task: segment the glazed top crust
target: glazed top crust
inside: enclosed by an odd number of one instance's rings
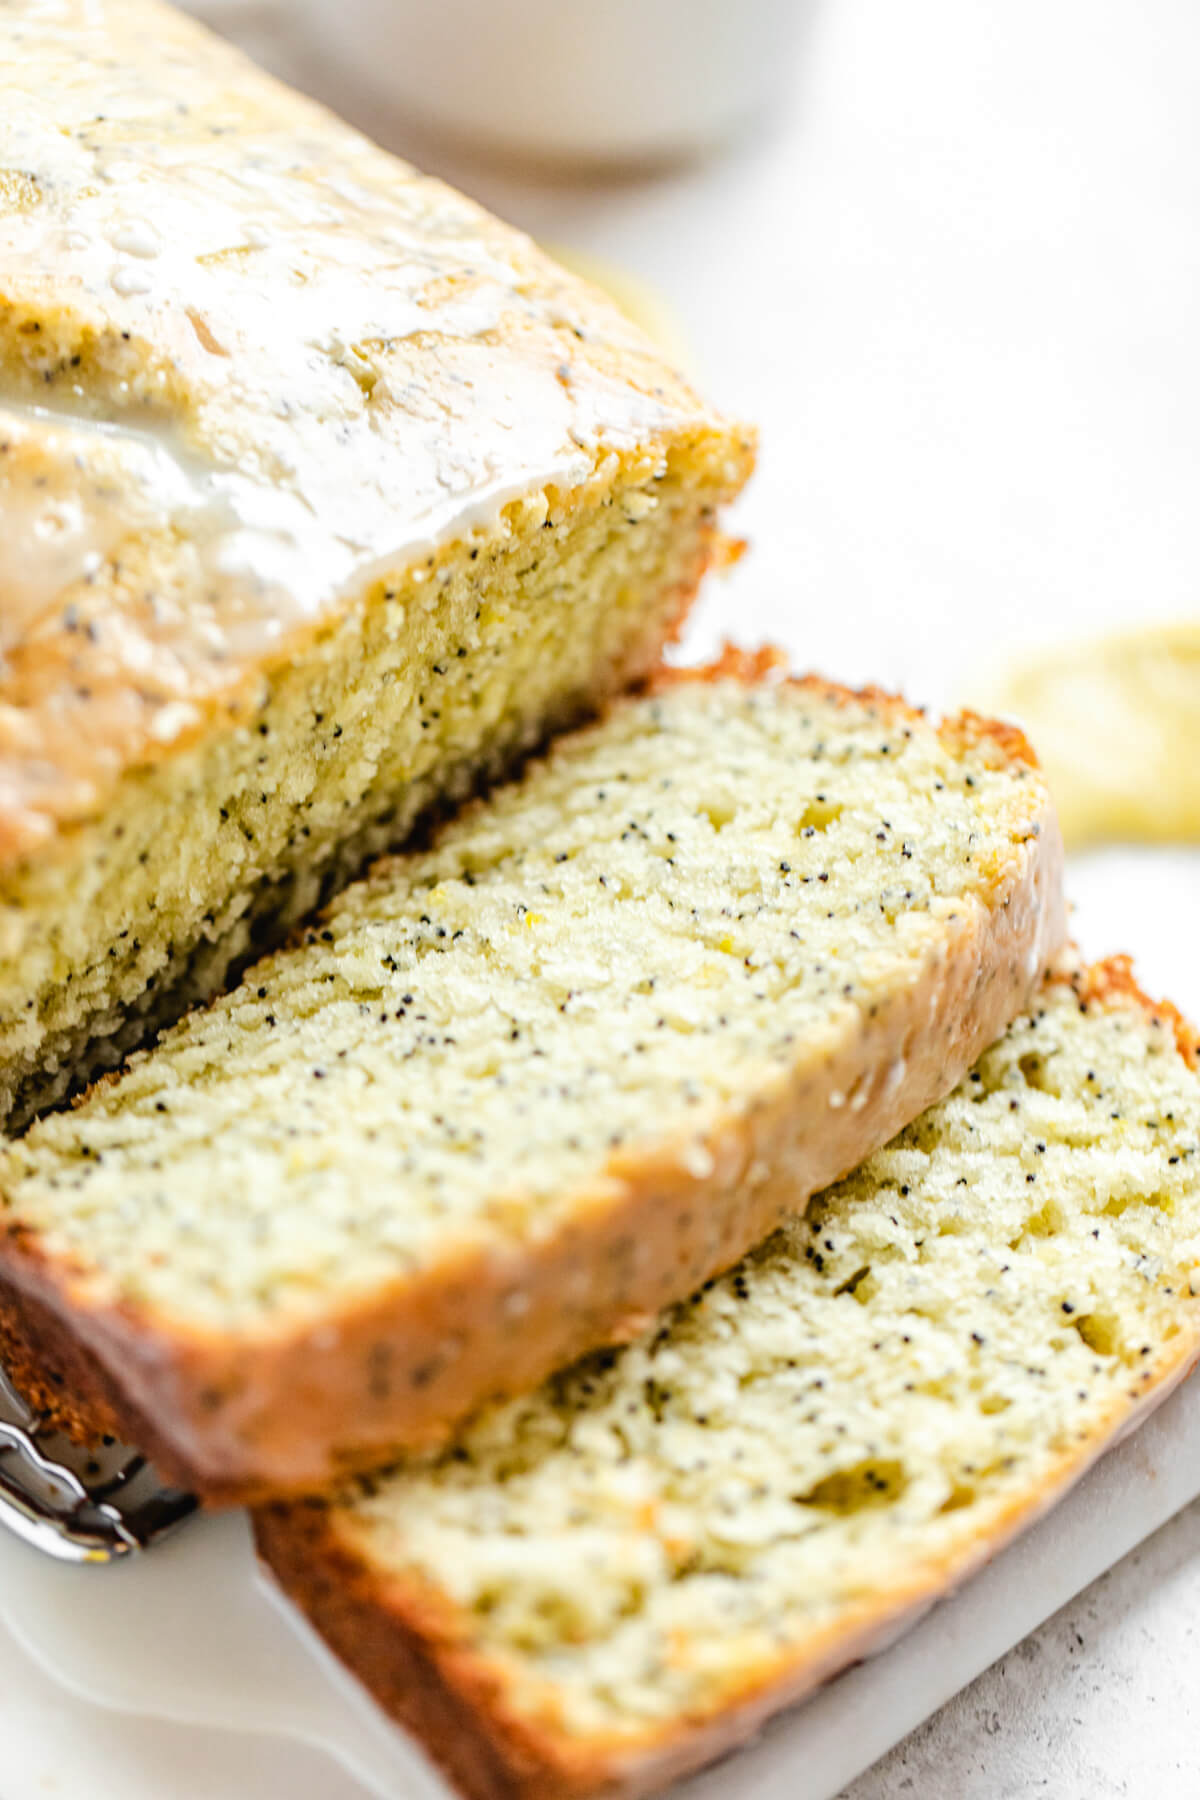
[[[650,476],[670,445],[682,446],[716,485],[739,486],[750,454],[608,301],[556,267],[527,239],[267,77],[206,30],[152,0],[0,0],[0,863],[36,849],[67,822],[94,815],[124,768],[154,759],[247,703],[263,670],[383,577],[415,567],[449,541],[499,526],[505,505],[548,488],[552,504],[571,505],[613,475],[613,456]]]

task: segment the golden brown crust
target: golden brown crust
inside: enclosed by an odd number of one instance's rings
[[[703,665],[664,665],[652,673],[644,685],[646,692],[667,691],[676,686],[697,683],[711,684],[724,680],[738,681],[748,685],[759,685],[775,679],[787,679],[788,655],[780,647],[768,644],[749,650],[725,640],[719,657]]]
[[[873,706],[892,719],[924,720],[924,710],[913,706],[903,696],[871,684],[856,689],[813,673],[789,673],[789,654],[778,646],[767,644],[750,650],[726,640],[718,657],[704,665],[670,665],[655,671],[646,684],[646,691],[655,692],[693,683],[712,684],[722,681],[736,681],[748,685],[783,683],[839,706]],[[962,723],[977,716],[965,713],[943,723],[942,730],[965,743],[973,741]],[[993,722],[980,720],[979,725],[988,726]],[[1010,729],[996,726],[996,731]]]
[[[1196,1068],[1200,1051],[1200,1033],[1169,1000],[1156,1000],[1147,995],[1133,974],[1133,960],[1128,954],[1118,954],[1083,968],[1076,959],[1069,959],[1054,973],[1055,979],[1073,986],[1082,1004],[1114,1005],[1127,1003],[1171,1031],[1180,1054],[1190,1067]]]
[[[924,720],[925,710],[908,702],[904,696],[872,684],[856,689],[812,673],[788,674],[788,654],[778,646],[766,645],[750,650],[726,640],[719,657],[705,666],[667,666],[655,672],[645,685],[650,693],[684,683],[737,680],[753,684],[781,680],[836,704],[873,706],[890,719]],[[1021,763],[1035,770],[1040,767],[1035,750],[1019,726],[965,709],[943,720],[937,729],[944,741],[962,750],[989,747],[1006,763]]]
[[[336,1512],[320,1500],[274,1505],[255,1512],[254,1525],[258,1551],[284,1589],[389,1714],[415,1734],[470,1800],[578,1800],[597,1794],[631,1800],[649,1794],[748,1741],[770,1716],[798,1702],[850,1664],[885,1648],[933,1604],[967,1579],[1054,1505],[1107,1449],[1143,1421],[1191,1371],[1200,1355],[1200,1325],[1180,1333],[1104,1418],[1064,1449],[1053,1465],[1025,1491],[998,1499],[989,1520],[956,1550],[907,1569],[890,1586],[860,1601],[804,1643],[738,1675],[737,1684],[704,1711],[607,1738],[576,1739],[549,1714],[535,1722],[515,1709],[504,1662],[472,1647],[470,1621],[444,1594],[432,1593],[417,1579],[383,1578],[338,1525]]]
[[[502,1682],[438,1619],[439,1608],[422,1603],[415,1593],[382,1595],[374,1573],[337,1538],[325,1507],[318,1501],[300,1501],[292,1507],[263,1510],[254,1519],[257,1546],[287,1592],[300,1600],[303,1610],[337,1654],[360,1676],[389,1715],[424,1739],[435,1758],[467,1794],[506,1800],[571,1792],[561,1784],[552,1747],[535,1732],[508,1718],[500,1731],[491,1725],[503,1708]]]
[[[1022,730],[1016,724],[987,717],[965,709],[955,720],[956,736],[966,746],[975,746],[988,742],[998,750],[1006,761],[1023,763],[1035,769],[1040,766],[1035,750]]]
[[[598,1344],[632,1335],[657,1312],[733,1262],[813,1193],[830,1184],[950,1089],[1025,1006],[1064,935],[1060,846],[1049,798],[986,906],[969,899],[943,921],[944,943],[921,980],[880,1000],[855,1036],[844,1033],[764,1092],[746,1113],[728,1117],[706,1142],[712,1170],[697,1174],[694,1143],[666,1144],[651,1156],[618,1153],[595,1184],[563,1205],[563,1225],[536,1245],[464,1250],[455,1261],[321,1319],[319,1327],[248,1338],[188,1331],[127,1305],[102,1309],[74,1297],[71,1270],[56,1266],[19,1226],[0,1239],[3,1267],[0,1307],[12,1333],[37,1339],[37,1354],[52,1361],[82,1344],[70,1383],[77,1400],[93,1389],[110,1428],[143,1444],[172,1479],[219,1505],[320,1490],[352,1468],[369,1467],[397,1448],[435,1444],[485,1400],[531,1389],[550,1371]],[[682,679],[771,679],[778,669],[778,652],[733,656]]]
[[[37,1306],[22,1306],[20,1313],[4,1311],[4,1302],[0,1299],[0,1367],[25,1400],[48,1423],[82,1445],[93,1445],[112,1429],[116,1419],[99,1394],[95,1362],[74,1339],[66,1339],[53,1315],[44,1315],[40,1321],[46,1333],[40,1333]]]

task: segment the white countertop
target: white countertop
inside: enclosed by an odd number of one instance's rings
[[[804,664],[846,680],[875,680],[935,704],[969,698],[1001,658],[1080,631],[1198,611],[1200,431],[1200,10],[1185,0],[1130,7],[987,0],[852,0],[816,5],[787,115],[726,158],[654,180],[581,186],[532,180],[431,152],[322,58],[281,37],[276,0],[196,0],[282,70],[544,239],[608,257],[651,282],[678,312],[703,385],[763,428],[762,466],[737,518],[754,551],[699,607],[687,648],[702,651],[728,631],[744,642],[775,636]],[[1200,1618],[1200,1508],[1191,1508],[1000,1662],[846,1792],[846,1800],[1019,1800],[1043,1790],[1058,1800],[1196,1800],[1194,1637]],[[1095,856],[1071,871],[1087,950],[1132,949],[1147,983],[1200,1014],[1200,953],[1192,942],[1200,892],[1200,852]],[[362,1791],[313,1751],[276,1743],[248,1758],[228,1745],[202,1779],[186,1725],[150,1726],[125,1791],[182,1800],[284,1800],[311,1791],[333,1800]],[[28,1704],[47,1733],[66,1730],[69,1702],[47,1681]],[[117,1768],[126,1751],[98,1713],[88,1741]],[[20,1653],[0,1635],[0,1675]]]
[[[1194,1800],[1198,1786],[1196,1746],[1196,1655],[1200,1633],[1200,1506],[1195,1503],[1001,1660],[843,1793],[839,1800],[1029,1800],[1040,1793],[1062,1800]]]

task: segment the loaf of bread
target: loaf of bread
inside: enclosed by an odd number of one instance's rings
[[[1026,1003],[1063,928],[1058,837],[1044,784],[1021,739],[968,716],[935,727],[896,700],[778,678],[771,660],[733,657],[698,677],[670,676],[555,746],[519,780],[472,806],[425,851],[382,862],[294,946],[255,966],[238,989],[186,1020],[73,1110],[42,1120],[0,1158],[0,1274],[9,1325],[80,1400],[102,1384],[112,1428],[151,1452],[167,1474],[216,1501],[316,1487],[393,1449],[434,1441],[489,1396],[526,1390],[574,1355],[621,1336],[736,1257],[949,1088]]]
[[[753,460],[748,433],[723,424],[613,305],[465,199],[382,152],[157,0],[12,0],[0,10],[0,1113],[14,1127],[194,998],[217,991],[232,964],[407,831],[425,809],[470,787],[653,666],[719,545],[714,510],[738,490]]]
[[[768,1715],[886,1641],[1029,1522],[1191,1367],[1199,1350],[1200,1096],[1193,1037],[1169,1011],[1146,1003],[1120,962],[1060,976],[952,1094],[745,1260],[621,1350],[595,1354],[524,1400],[487,1412],[449,1453],[355,1483],[337,1499],[265,1508],[256,1521],[260,1548],[282,1583],[344,1659],[475,1800],[644,1793],[738,1744]]]

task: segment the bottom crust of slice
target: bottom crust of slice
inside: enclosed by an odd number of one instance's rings
[[[1191,1373],[1200,1359],[1200,1334],[1194,1333],[1140,1377],[1142,1397],[1098,1425],[1030,1492],[997,1505],[994,1518],[962,1554],[906,1570],[905,1577],[772,1666],[747,1673],[741,1690],[720,1713],[697,1719],[678,1717],[634,1743],[582,1744],[550,1727],[535,1728],[505,1707],[505,1674],[457,1639],[449,1611],[435,1596],[378,1576],[338,1534],[332,1514],[319,1499],[258,1509],[253,1518],[258,1553],[281,1587],[390,1717],[411,1732],[469,1800],[584,1800],[585,1795],[637,1800],[746,1745],[772,1716],[800,1702],[854,1663],[881,1653],[1056,1505],[1100,1457],[1138,1427]]]

